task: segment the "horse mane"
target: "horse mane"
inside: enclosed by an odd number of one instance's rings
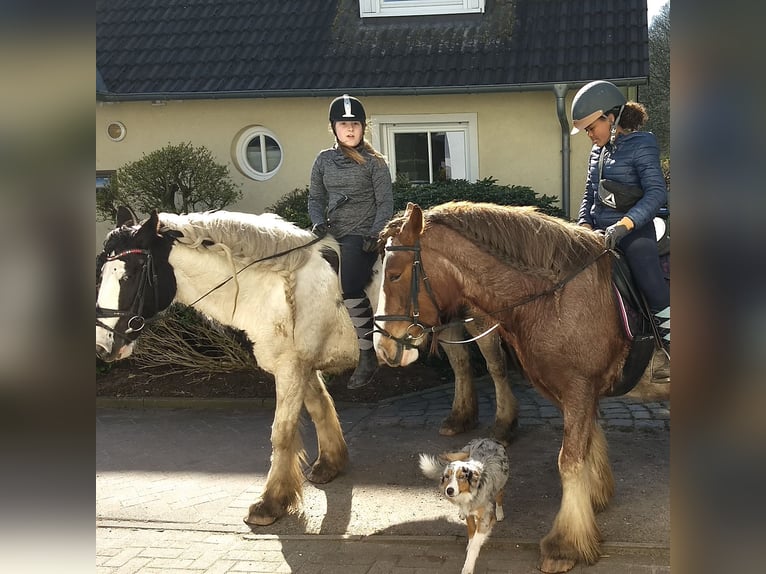
[[[232,261],[245,265],[295,248],[295,251],[259,263],[282,272],[290,272],[301,267],[311,256],[311,250],[299,249],[311,242],[314,236],[310,231],[301,229],[292,223],[273,213],[266,213],[258,215],[238,212],[215,211],[185,214],[159,213],[160,233],[164,235],[172,234],[176,242],[193,249],[213,251],[217,251]]]
[[[485,251],[509,266],[522,272],[539,276],[555,281],[559,281],[593,260],[604,250],[603,244],[593,232],[570,222],[539,212],[535,206],[511,206],[465,201],[454,201],[435,206],[424,211],[425,228],[436,225],[442,225],[457,232]],[[385,238],[398,234],[405,221],[405,216],[398,216],[391,220],[382,233]]]

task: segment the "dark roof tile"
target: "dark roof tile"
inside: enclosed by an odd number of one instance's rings
[[[493,0],[483,15],[360,19],[356,0],[166,0],[97,0],[97,68],[103,80],[96,85],[100,93],[108,87],[115,98],[163,96],[192,97],[196,94],[222,95],[226,93],[300,91],[310,92],[347,90],[389,92],[401,89],[459,89],[472,86],[547,84],[557,82],[585,82],[597,78],[643,80],[648,76],[648,40],[646,0]]]

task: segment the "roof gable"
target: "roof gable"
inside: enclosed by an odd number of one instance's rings
[[[151,0],[97,0],[97,61],[102,97],[118,99],[311,95],[349,90],[362,94],[488,91],[517,87],[530,89],[555,83],[583,83],[597,78],[643,82],[648,75],[648,37],[646,0],[487,0],[485,14],[360,19],[358,0]]]

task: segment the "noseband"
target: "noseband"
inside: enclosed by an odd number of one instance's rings
[[[442,316],[431,287],[429,279],[424,270],[421,258],[420,243],[418,239],[413,247],[402,245],[398,246],[390,245],[385,247],[385,251],[410,251],[414,253],[411,282],[409,315],[374,315],[376,331],[398,343],[396,359],[400,359],[404,348],[415,348],[426,334],[435,333],[435,327],[427,325],[421,322],[420,318],[418,298],[421,278],[428,295],[437,311],[437,317]],[[410,323],[402,337],[396,337],[378,326],[377,321],[397,321]]]
[[[96,324],[129,342],[134,341],[148,321],[143,316],[143,311],[147,286],[152,286],[156,309],[158,302],[158,280],[153,258],[150,250],[140,249],[129,249],[106,258],[106,262],[116,260],[129,255],[145,255],[146,258],[142,267],[138,290],[129,310],[106,309],[96,305]],[[127,322],[127,329],[122,333],[104,323],[99,319],[114,318],[117,317],[130,317]]]

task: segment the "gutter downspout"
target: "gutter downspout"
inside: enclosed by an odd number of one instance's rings
[[[553,90],[556,97],[556,108],[557,114],[561,127],[561,134],[562,142],[561,146],[562,162],[562,189],[561,193],[562,201],[562,208],[566,217],[570,219],[570,158],[571,154],[570,139],[570,127],[567,119],[565,105],[565,97],[568,90],[568,84],[557,83],[553,85]]]

